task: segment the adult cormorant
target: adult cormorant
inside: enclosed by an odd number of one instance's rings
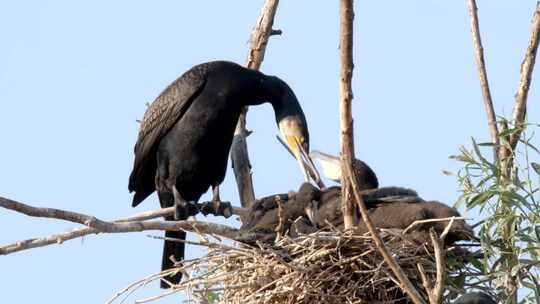
[[[211,185],[214,191],[214,200],[219,201],[218,185],[223,181],[226,171],[228,155],[232,143],[235,127],[243,107],[250,105],[257,105],[267,102],[271,103],[280,132],[295,155],[300,155],[299,150],[309,151],[309,136],[305,116],[295,95],[288,85],[278,77],[266,75],[231,62],[217,61],[196,65],[167,87],[148,108],[143,118],[135,148],[134,166],[129,179],[129,191],[135,192],[132,205],[136,206],[157,189],[161,207],[176,206],[175,219],[182,220],[197,213],[197,208],[189,202],[197,201]],[[162,263],[162,270],[171,269],[174,265],[171,256],[179,262],[184,256],[184,243],[165,241]],[[165,236],[169,238],[185,239],[185,231],[166,231]],[[166,277],[169,282],[176,284],[181,280],[181,273]],[[166,288],[170,286],[162,281],[161,286]],[[165,219],[172,220],[172,216]]]

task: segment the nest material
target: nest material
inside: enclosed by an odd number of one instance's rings
[[[370,236],[335,231],[321,232],[295,237],[283,236],[272,245],[259,243],[255,246],[241,244],[238,248],[218,244],[210,247],[208,256],[185,262],[179,269],[189,275],[188,279],[175,286],[174,290],[186,290],[192,294],[211,294],[219,297],[218,303],[404,303],[408,303],[408,299],[401,290],[391,271],[376,248]],[[399,230],[384,230],[381,234],[388,248],[413,284],[425,299],[427,299],[418,270],[418,262],[422,265],[428,279],[433,282],[435,275],[435,260],[428,247],[403,237]],[[463,252],[447,250],[447,255],[465,254]]]

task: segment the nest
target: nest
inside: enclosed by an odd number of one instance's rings
[[[185,261],[177,269],[164,272],[149,279],[158,279],[174,271],[183,271],[185,279],[165,294],[136,302],[142,303],[183,290],[188,296],[196,298],[197,302],[208,303],[208,298],[213,303],[404,303],[410,302],[401,289],[392,272],[376,248],[370,236],[337,231],[320,231],[315,233],[295,237],[283,236],[271,244],[259,243],[255,245],[240,244],[236,246],[230,246],[223,243],[210,243],[206,241],[197,244],[208,246],[209,250],[207,255],[196,259]],[[428,280],[434,281],[436,270],[435,259],[429,246],[420,244],[416,241],[404,237],[399,230],[383,230],[381,236],[389,249],[412,283],[423,297],[427,300],[418,265],[420,263]],[[447,265],[447,270],[451,275],[452,269],[457,269],[455,260],[466,260],[467,251],[457,247],[447,248],[447,259],[452,261],[453,266]],[[142,281],[141,286],[149,282]]]

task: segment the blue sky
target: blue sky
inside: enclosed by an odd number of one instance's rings
[[[193,65],[217,58],[244,63],[251,29],[258,15],[262,1],[20,1],[0,0],[0,191],[0,195],[35,205],[69,209],[110,219],[158,208],[157,198],[153,196],[136,209],[132,209],[127,183],[133,160],[133,147],[146,102],[150,102],[173,80]],[[459,165],[448,157],[473,136],[483,141],[489,137],[474,61],[466,2],[437,0],[385,1],[356,1],[355,37],[354,112],[357,156],[367,162],[377,172],[381,185],[396,185],[414,188],[426,199],[435,199],[452,204],[458,196],[456,179],[442,174],[442,170],[457,170]],[[56,245],[0,257],[1,303],[59,302],[100,303],[130,283],[160,270],[162,241],[146,238],[147,233],[92,236]],[[262,68],[263,72],[281,77],[293,88],[303,107],[309,123],[312,148],[335,154],[339,149],[338,98],[338,1],[281,1],[275,25],[284,35],[271,38]],[[519,76],[519,68],[529,36],[531,17],[536,1],[483,0],[478,2],[487,65],[496,113],[510,115]],[[303,179],[294,161],[273,137],[277,132],[271,107],[266,105],[250,109],[247,126],[254,131],[249,141],[256,195],[261,196],[296,189]],[[65,231],[77,225],[56,221],[30,218],[0,209],[0,244]],[[537,122],[540,115],[538,80],[535,72],[528,107],[529,120]],[[237,202],[236,186],[230,169],[222,188],[222,198]],[[160,293],[157,282],[134,296],[139,298]],[[188,257],[201,255],[201,248],[188,247]],[[182,297],[171,297],[157,303],[179,303]]]

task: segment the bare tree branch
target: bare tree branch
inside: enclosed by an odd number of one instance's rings
[[[480,80],[480,84],[483,96],[484,104],[491,136],[492,143],[494,144],[494,159],[496,163],[499,156],[499,152],[500,142],[498,134],[499,134],[491,95],[489,85],[484,57],[484,52],[481,39],[477,11],[478,9],[475,0],[468,0],[468,6],[470,18],[472,39],[475,50],[475,56],[477,68]]]
[[[540,29],[540,1],[538,1],[535,11],[533,15],[531,35],[530,34],[529,42],[524,59],[521,65],[520,74],[520,82],[515,97],[515,102],[512,117],[514,127],[519,127],[523,124],[525,119],[527,99],[536,58],[539,41]],[[522,131],[518,131],[513,134],[510,140],[510,144],[513,150],[518,142]]]
[[[354,15],[353,0],[340,0],[340,59],[341,63],[340,84],[340,109],[341,143],[342,159],[341,163],[343,175],[342,176],[342,208],[344,216],[344,221],[345,229],[351,228],[355,223],[354,201],[351,198],[351,190],[360,209],[362,218],[368,228],[377,248],[396,276],[400,284],[400,288],[406,292],[414,303],[419,304],[424,302],[419,294],[401,268],[389,252],[368,215],[366,206],[360,193],[359,188],[353,167],[354,153],[353,121],[352,116],[352,100],[353,96],[351,83],[353,68],[353,23]]]
[[[0,255],[5,255],[24,250],[55,244],[60,244],[65,241],[91,234],[108,233],[135,232],[149,230],[183,230],[216,235],[234,239],[237,235],[237,230],[223,225],[194,221],[144,221],[151,219],[174,214],[174,207],[166,208],[155,211],[141,213],[131,217],[118,219],[112,222],[102,221],[93,216],[73,212],[64,210],[49,208],[38,208],[11,200],[0,197],[0,206],[11,210],[31,216],[59,219],[86,225],[88,227],[76,229],[72,231],[53,235],[43,238],[36,238],[19,241],[15,243],[0,247]]]
[[[352,103],[353,96],[352,89],[352,78],[354,66],[353,61],[353,31],[354,9],[352,0],[340,0],[340,39],[339,37],[341,71],[340,72],[340,100],[339,104],[340,112],[340,126],[341,132],[340,136],[341,144],[341,160],[342,172],[355,172],[352,170],[354,154],[354,138],[353,134]],[[342,175],[342,210],[344,218],[344,228],[349,229],[356,225],[357,221],[354,210],[354,203],[351,193],[351,183],[348,175]],[[351,168],[351,170],[343,170],[344,167]]]
[[[0,207],[8,209],[34,217],[38,217],[60,219],[81,224],[102,231],[106,231],[111,228],[112,223],[107,222],[100,220],[95,217],[83,214],[54,208],[37,208],[5,198],[0,197]]]
[[[429,234],[433,245],[436,263],[436,279],[435,284],[431,284],[425,274],[425,270],[419,262],[417,265],[422,281],[424,287],[428,295],[431,304],[436,304],[440,303],[445,289],[446,273],[446,255],[444,249],[444,244],[445,238],[457,217],[451,217],[449,222],[444,230],[438,238],[433,228],[430,229]]]
[[[444,249],[444,239],[447,233],[443,233],[440,237],[437,237],[432,227],[429,233],[434,249],[435,256],[436,260],[436,281],[434,286],[432,290],[428,291],[430,303],[435,304],[441,303],[442,296],[444,292],[445,281],[446,275],[446,270],[445,259],[446,257]],[[451,227],[454,219],[452,219],[447,227]]]
[[[246,139],[248,132],[246,129],[246,122],[247,106],[240,117],[236,127],[231,152],[231,160],[237,183],[240,199],[241,207],[248,207],[255,201],[255,197],[251,172],[251,166],[248,153]],[[273,22],[279,1],[277,0],[266,0],[263,6],[259,17],[252,31],[250,48],[245,65],[249,68],[258,70],[263,60],[269,37],[273,35],[281,34],[281,31],[272,29]]]

